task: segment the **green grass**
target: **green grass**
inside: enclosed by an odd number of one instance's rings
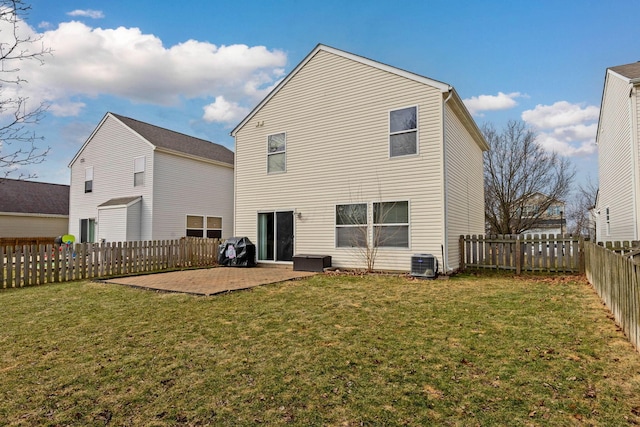
[[[463,276],[449,280],[423,281],[391,276],[321,275],[307,279],[211,297],[156,293],[118,286],[79,282],[0,291],[0,425],[132,425],[136,426],[203,425],[474,425],[624,425],[640,422],[640,357],[616,327],[590,287],[579,277],[516,278],[505,276],[476,277]]]

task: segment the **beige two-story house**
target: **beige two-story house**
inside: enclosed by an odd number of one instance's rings
[[[375,256],[375,269],[409,271],[412,254],[431,254],[438,258],[441,273],[456,270],[459,265],[458,241],[461,234],[482,234],[484,229],[483,151],[489,149],[480,131],[453,87],[448,84],[331,47],[318,44],[232,132],[236,149],[234,225],[236,236],[247,236],[256,244],[258,263],[289,263],[296,254],[331,255],[333,267],[367,268],[367,256]]]

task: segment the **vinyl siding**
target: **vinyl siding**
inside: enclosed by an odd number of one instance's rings
[[[455,269],[459,268],[460,258],[458,243],[459,235],[484,234],[484,196],[483,173],[483,155],[481,149],[473,140],[449,105],[447,103],[446,108],[445,138],[446,177],[447,226],[448,256],[447,262],[449,268]]]
[[[127,208],[124,206],[120,206],[115,208],[99,209],[98,224],[98,241],[103,240],[107,242],[122,242],[127,240]]]
[[[141,240],[141,225],[142,201],[140,200],[127,208],[127,224],[126,241],[137,241]]]
[[[634,179],[638,177],[638,173],[634,169],[638,163],[634,162],[637,151],[632,148],[631,125],[631,116],[629,95],[630,85],[612,73],[608,73],[606,78],[598,137],[599,163],[599,194],[598,241],[605,241],[638,239],[635,221],[636,215],[634,197],[635,186]],[[610,210],[610,234],[607,234],[606,213],[607,206]]]
[[[156,151],[154,155],[154,204],[153,231],[154,239],[160,240],[184,238],[186,231],[186,215],[214,216],[222,217],[223,222],[222,238],[231,237],[233,232],[233,167],[214,165],[207,162]]]
[[[69,220],[67,216],[54,217],[6,214],[0,214],[0,238],[19,237],[56,237],[66,234]]]
[[[295,222],[295,253],[332,254],[334,266],[364,267],[364,260],[354,249],[335,248],[335,205],[362,202],[387,201],[410,201],[410,247],[406,249],[379,249],[375,268],[408,271],[412,253],[432,253],[441,259],[442,229],[442,93],[434,88],[325,51],[320,51],[236,133],[236,235],[248,237],[257,243],[257,212],[274,210],[295,210],[302,215]],[[419,155],[389,159],[389,111],[410,106],[418,106]],[[286,173],[266,174],[267,135],[286,132]]]
[[[79,238],[80,218],[98,218],[97,206],[113,198],[133,196],[142,196],[140,238],[145,241],[152,238],[151,232],[153,165],[152,146],[116,119],[108,114],[71,166],[69,233]],[[134,187],[133,169],[135,157],[145,156],[145,186]],[[93,192],[84,194],[85,167],[94,167]],[[103,235],[105,231],[99,221],[96,225],[96,237]]]

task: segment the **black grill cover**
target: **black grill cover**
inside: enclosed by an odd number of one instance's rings
[[[248,267],[253,267],[256,265],[255,260],[255,245],[246,237],[231,237],[219,246],[219,252],[218,263],[223,266]]]

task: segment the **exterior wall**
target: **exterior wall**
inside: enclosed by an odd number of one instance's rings
[[[152,238],[151,231],[153,174],[154,170],[153,165],[152,146],[138,136],[112,116],[107,116],[105,120],[71,166],[69,232],[79,240],[80,232],[80,218],[98,218],[97,206],[113,198],[133,196],[142,196],[140,238],[145,241]],[[145,182],[143,186],[134,187],[133,169],[135,157],[145,156]],[[85,167],[94,167],[93,192],[84,193]],[[96,225],[96,237],[102,235],[100,221]]]
[[[460,235],[475,234],[483,234],[485,229],[484,216],[483,152],[471,137],[459,119],[447,103],[445,112],[445,134],[446,182],[445,187],[447,208],[446,215],[447,245],[448,249],[447,260],[448,268],[455,269],[459,267],[460,259],[458,242]]]
[[[175,239],[186,236],[186,215],[192,215],[213,216],[222,217],[223,221],[222,235],[224,239],[233,235],[233,167],[221,166],[207,162],[156,151],[154,155],[154,199],[153,235],[155,240]]]
[[[12,214],[0,214],[0,238],[11,237],[55,237],[67,234],[67,229],[69,221],[67,216],[50,217],[42,216],[22,215]]]
[[[608,71],[605,86],[599,128],[598,142],[599,158],[599,188],[597,234],[597,241],[632,240],[638,239],[636,221],[635,197],[636,185],[634,181],[638,179],[638,175],[636,158],[638,149],[632,146],[630,101],[629,96],[630,84]],[[606,210],[608,206],[610,222],[608,229]]]
[[[127,208],[127,226],[126,241],[137,241],[141,240],[141,225],[142,201],[140,200]]]
[[[119,206],[106,209],[99,209],[99,214],[98,218],[99,230],[97,236],[99,242],[103,239],[107,242],[122,242],[127,240],[127,208],[124,206]]]
[[[236,162],[235,235],[248,237],[257,244],[257,213],[261,211],[294,210],[301,215],[294,223],[295,254],[331,254],[333,266],[364,267],[366,262],[356,249],[335,247],[335,205],[340,204],[383,201],[410,201],[410,243],[407,249],[379,249],[375,269],[410,270],[410,256],[415,253],[431,253],[441,260],[441,246],[443,242],[442,173],[442,95],[439,90],[397,75],[320,50],[236,134]],[[418,154],[399,158],[389,158],[389,111],[418,105]],[[286,173],[267,174],[267,136],[286,131]]]

